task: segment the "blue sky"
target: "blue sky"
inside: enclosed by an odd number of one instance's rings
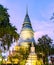
[[[28,11],[29,15],[32,25],[33,28],[35,32],[35,36],[34,34],[35,40],[36,40],[43,35],[48,34],[54,41],[54,22],[52,21],[50,21],[50,16],[51,18],[53,11],[54,13],[54,0],[0,0],[0,4],[4,5],[4,7],[8,8],[8,12],[10,16],[10,21],[12,24],[12,25],[16,26],[17,30],[17,31],[19,34],[23,23],[26,12],[26,7],[28,4]]]

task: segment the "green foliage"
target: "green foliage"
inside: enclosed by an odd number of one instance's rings
[[[42,57],[44,62],[44,65],[46,61],[47,63],[46,58],[48,61],[47,57],[50,53],[51,46],[50,46],[52,43],[52,39],[47,35],[46,35],[42,36],[42,37],[38,39],[38,44],[36,46],[36,52],[41,53],[42,53]]]
[[[5,46],[6,44],[8,46],[8,50],[10,46],[13,38],[16,40],[18,39],[19,35],[16,31],[17,30],[14,25],[13,27],[10,22],[9,17],[10,17],[7,10],[9,9],[6,8],[2,6],[4,5],[0,5],[0,38],[3,40],[1,40],[3,43],[4,51],[6,49]]]
[[[50,54],[53,55],[54,55],[54,48],[51,48],[50,50]]]
[[[6,25],[10,25],[9,20],[9,15],[7,11],[7,8],[4,8],[1,4],[0,7],[0,27],[6,27]]]
[[[26,60],[28,57],[29,53],[29,49],[27,48],[26,48],[22,47],[24,48],[20,47],[21,48],[17,51],[13,51],[13,54],[9,56],[9,59],[12,63],[12,59],[18,59],[19,60],[18,64],[20,65],[24,65],[26,61]]]
[[[42,37],[38,39],[38,46],[43,53],[47,55],[48,55],[51,48],[50,44],[51,45],[52,44],[52,40],[49,36],[48,38],[48,35],[46,35],[42,36]]]
[[[22,60],[20,63],[20,65],[25,65],[26,60]]]
[[[47,35],[46,35],[42,36],[42,37],[38,39],[39,44],[45,44],[50,45],[52,43],[52,39]]]
[[[19,53],[24,57],[21,59],[27,59],[28,57],[29,51],[30,50],[26,48],[24,49],[25,48],[20,48]]]

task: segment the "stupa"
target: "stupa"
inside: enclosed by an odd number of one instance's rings
[[[43,65],[43,61],[42,58],[38,59],[37,54],[35,52],[35,48],[33,42],[32,43],[32,47],[31,45],[30,53],[26,61],[26,64],[24,65]]]
[[[26,64],[24,65],[37,65],[37,56],[35,52],[35,48],[33,42],[32,43],[32,47],[31,45],[30,53],[27,60],[26,59]]]
[[[34,37],[34,32],[32,28],[31,22],[28,14],[28,9],[26,9],[26,16],[25,16],[23,24],[22,29],[20,33],[20,37],[18,42],[20,46],[28,47],[29,44],[33,42],[34,43],[35,42]]]

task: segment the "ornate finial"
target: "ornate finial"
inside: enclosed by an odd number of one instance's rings
[[[32,47],[34,47],[33,41],[32,43]]]
[[[26,7],[26,14],[28,14],[28,4]]]
[[[31,53],[35,53],[35,48],[33,43],[32,41],[31,52]]]

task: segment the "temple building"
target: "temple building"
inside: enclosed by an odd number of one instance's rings
[[[18,64],[19,63],[19,59],[22,59],[20,57],[18,60],[18,56],[19,58],[20,56],[19,50],[22,50],[20,49],[21,47],[24,48],[23,50],[25,50],[25,47],[27,50],[30,44],[30,53],[28,54],[28,58],[25,58],[26,60],[25,64],[23,65],[43,65],[42,62],[43,64],[42,60],[38,60],[37,58],[37,54],[35,52],[35,48],[34,44],[35,46],[34,33],[31,23],[28,13],[28,10],[26,10],[26,14],[24,20],[20,34],[20,36],[18,42],[16,42],[16,46],[13,48],[12,52],[9,52],[8,61],[7,59],[7,64],[13,62],[15,63],[13,64]],[[23,57],[23,56],[22,55],[22,57]],[[11,60],[11,61],[10,62],[10,60]],[[38,63],[39,61],[39,64]]]

